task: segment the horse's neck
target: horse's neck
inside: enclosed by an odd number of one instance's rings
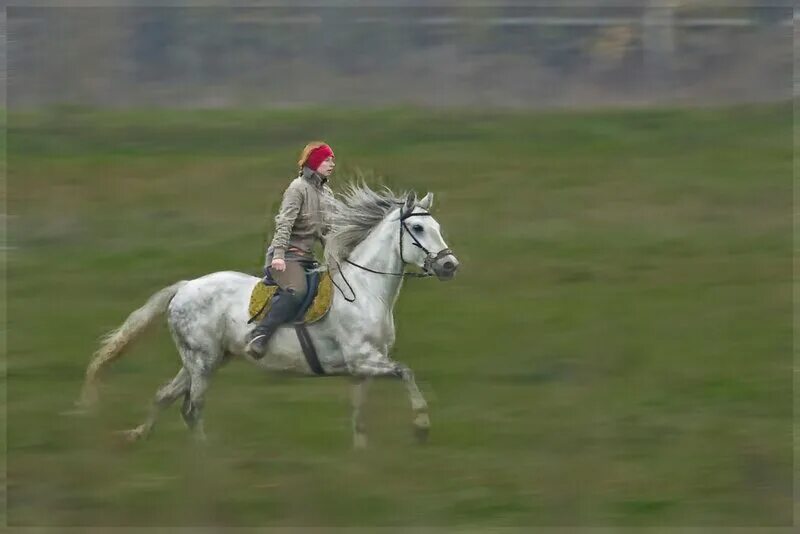
[[[382,222],[360,243],[355,248],[348,258],[353,262],[370,269],[387,273],[401,273],[403,269],[403,263],[400,257],[397,224],[391,216]],[[356,283],[357,301],[361,298],[374,298],[384,303],[388,310],[393,307],[399,293],[403,280],[402,276],[393,276],[382,274],[371,273],[349,264],[344,264],[343,268],[348,268],[346,275],[353,278]]]

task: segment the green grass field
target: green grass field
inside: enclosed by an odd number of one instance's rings
[[[528,113],[318,110],[164,111],[99,112],[72,108],[9,116],[8,163],[10,238],[8,289],[8,520],[10,525],[522,526],[527,525],[790,525],[792,518],[792,111],[788,105],[721,109]],[[206,415],[207,449],[194,449],[175,407],[165,414],[150,441],[130,447],[119,446],[111,432],[139,424],[157,387],[174,374],[180,362],[163,323],[112,368],[104,381],[101,412],[90,420],[66,417],[97,339],[162,286],[218,270],[258,272],[273,213],[304,142],[323,137],[337,150],[338,180],[358,168],[376,171],[394,188],[436,192],[435,213],[463,268],[453,283],[412,280],[405,286],[396,310],[398,334],[396,358],[412,366],[431,406],[432,430],[430,443],[420,448],[412,439],[410,409],[401,383],[374,382],[367,412],[371,448],[358,453],[351,450],[347,380],[273,378],[237,361],[219,373],[208,396]]]

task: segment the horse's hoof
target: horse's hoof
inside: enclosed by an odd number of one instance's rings
[[[72,409],[59,412],[60,416],[71,417],[87,417],[93,414],[93,410],[86,408],[77,405]]]
[[[430,429],[429,427],[420,427],[414,426],[414,435],[416,440],[418,444],[423,444],[427,443],[429,435]]]
[[[356,434],[354,437],[353,447],[357,450],[363,450],[367,448],[367,439],[366,435],[362,434]]]
[[[133,443],[139,441],[145,437],[144,429],[144,425],[128,430],[118,431],[114,433],[117,438],[126,443]]]
[[[96,395],[92,396],[84,393],[81,398],[74,402],[71,408],[60,412],[60,415],[70,417],[85,417],[95,415],[97,411]]]
[[[428,439],[430,430],[430,421],[428,415],[425,413],[421,413],[416,416],[414,423],[414,434],[416,439],[418,443],[426,443]]]

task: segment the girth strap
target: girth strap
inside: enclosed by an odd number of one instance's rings
[[[314,345],[308,333],[306,325],[303,323],[295,323],[294,326],[302,349],[307,362],[313,372],[318,375],[324,375],[325,373],[323,368],[320,362]]]

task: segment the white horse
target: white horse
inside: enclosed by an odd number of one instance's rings
[[[390,351],[395,341],[393,309],[405,276],[418,274],[405,272],[406,264],[423,268],[423,276],[435,275],[441,280],[453,278],[459,263],[443,240],[438,222],[430,215],[433,198],[430,192],[419,202],[413,193],[398,197],[387,188],[378,193],[363,184],[349,186],[341,196],[327,199],[331,225],[326,241],[325,258],[337,287],[329,310],[324,317],[307,328],[326,376],[347,375],[354,377],[352,401],[352,422],[355,448],[367,446],[362,410],[368,380],[375,377],[400,378],[406,386],[414,415],[413,424],[417,437],[424,441],[430,426],[426,401],[417,386],[410,368],[391,359]],[[248,306],[252,290],[261,279],[242,273],[226,271],[213,273],[190,281],[180,281],[155,293],[118,328],[107,334],[86,371],[86,378],[78,405],[83,409],[91,408],[97,400],[96,382],[103,367],[121,355],[128,345],[165,311],[172,336],[180,354],[182,367],[174,378],[158,390],[146,421],[137,427],[122,433],[128,440],[148,437],[161,411],[183,395],[182,418],[198,439],[205,439],[202,416],[205,395],[213,374],[225,361],[238,356],[265,370],[315,375],[305,357],[294,328],[282,326],[270,339],[265,357],[255,361],[244,353],[247,335],[254,325],[248,324]]]

